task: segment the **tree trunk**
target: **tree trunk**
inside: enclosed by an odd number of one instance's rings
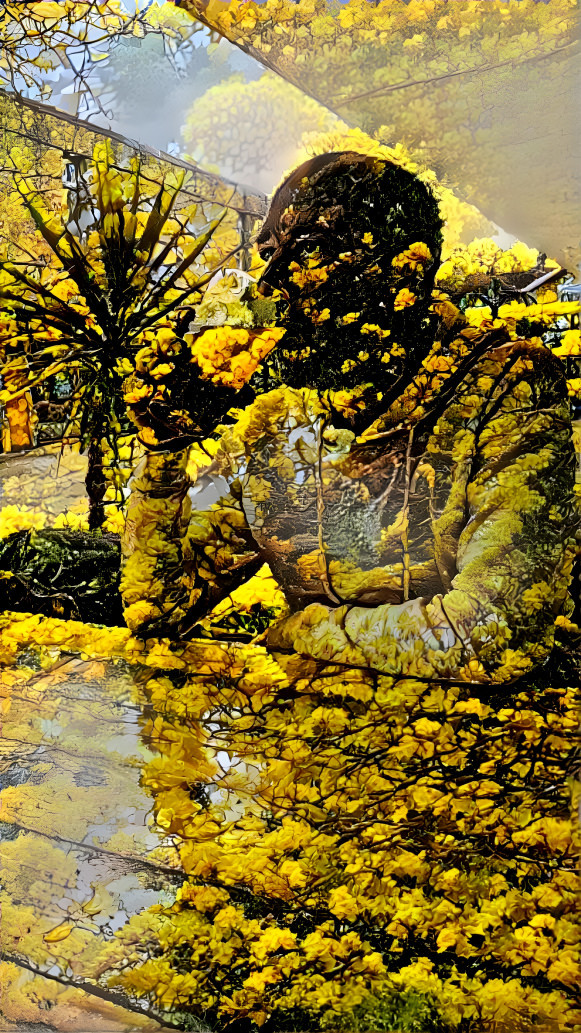
[[[92,434],[88,452],[88,467],[85,482],[89,503],[89,530],[95,530],[101,528],[105,519],[104,497],[108,485],[104,474],[102,440],[104,432],[104,422],[102,416],[96,416],[93,423]]]

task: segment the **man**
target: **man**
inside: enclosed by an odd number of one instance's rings
[[[510,682],[550,654],[555,618],[565,604],[572,556],[574,459],[566,387],[560,364],[539,341],[511,341],[503,328],[476,334],[455,311],[432,298],[441,240],[441,224],[436,201],[421,180],[389,162],[351,152],[318,156],[294,172],[276,193],[257,244],[268,264],[261,281],[262,294],[276,293],[284,338],[251,381],[257,396],[234,425],[224,430],[210,478],[219,473],[224,493],[190,518],[184,456],[150,456],[135,480],[126,536],[125,593],[130,624],[141,634],[195,635],[196,622],[266,561],[284,592],[290,612],[268,635],[271,648],[390,674],[450,681]],[[137,585],[131,570],[143,563]],[[197,489],[210,491],[207,478]]]
[[[171,971],[186,958],[188,982],[178,1007],[238,1031],[287,1029],[514,1029],[516,1024],[576,1029],[576,853],[566,777],[574,764],[577,659],[562,643],[551,653],[556,617],[565,603],[575,522],[572,503],[574,464],[566,390],[560,365],[539,341],[510,341],[503,328],[473,331],[446,300],[431,297],[441,238],[437,204],[420,181],[388,162],[349,153],[321,157],[300,168],[277,192],[258,242],[268,262],[260,289],[275,298],[284,335],[251,379],[255,397],[221,433],[212,466],[190,487],[185,452],[149,454],[135,477],[126,533],[123,583],[128,623],[141,637],[170,636],[174,644],[149,642],[147,692],[155,712],[153,745],[163,757],[144,774],[163,833],[174,837],[187,880],[178,900],[167,909],[158,951]],[[288,611],[252,641],[207,614],[266,562],[284,594]],[[150,970],[133,985],[152,986]]]

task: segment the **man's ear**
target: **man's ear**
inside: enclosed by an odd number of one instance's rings
[[[297,221],[297,216],[291,204],[291,207],[283,211],[280,217],[279,223],[281,234],[287,233]]]

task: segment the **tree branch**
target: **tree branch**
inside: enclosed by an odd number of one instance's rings
[[[183,1024],[170,1022],[163,1018],[149,1006],[139,1006],[123,993],[105,989],[84,979],[79,980],[71,979],[45,971],[22,956],[0,950],[0,961],[13,964],[38,976],[54,981],[69,989],[76,989],[121,1008],[154,1019],[161,1027],[181,1030]]]
[[[59,835],[55,833],[48,833],[16,823],[9,823],[15,828],[22,832],[34,835],[69,846],[77,850],[98,854],[116,860],[124,861],[128,865],[146,868],[158,874],[163,875],[181,884],[187,877],[183,871],[161,863],[157,863],[146,858],[122,853],[92,844],[79,842]]]

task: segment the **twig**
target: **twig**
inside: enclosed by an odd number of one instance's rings
[[[172,1023],[163,1018],[149,1006],[142,1007],[134,1003],[126,995],[116,991],[107,990],[84,979],[74,980],[45,971],[32,963],[28,959],[0,950],[0,960],[13,964],[38,976],[54,981],[70,989],[76,989],[126,1010],[152,1018],[162,1027],[176,1029],[183,1029],[183,1024]]]

